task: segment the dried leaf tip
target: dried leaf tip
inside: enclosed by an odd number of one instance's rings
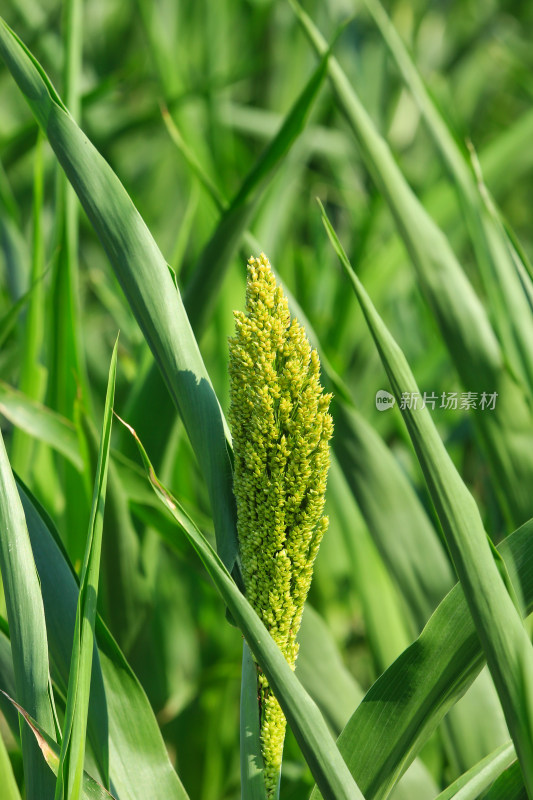
[[[230,419],[235,455],[234,492],[237,500],[238,536],[246,596],[294,669],[298,648],[296,639],[319,545],[327,526],[323,513],[329,458],[329,442],[334,427],[328,411],[331,395],[325,394],[320,384],[320,365],[317,352],[311,349],[303,328],[296,320],[291,320],[287,299],[278,285],[267,257],[262,253],[259,258],[249,258],[247,275],[246,313],[235,312],[236,334],[230,341]],[[275,792],[281,762],[286,723],[279,704],[270,691],[265,676],[259,671],[261,738],[268,796]]]

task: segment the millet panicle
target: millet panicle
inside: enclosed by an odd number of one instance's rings
[[[235,312],[236,335],[230,340],[230,420],[235,455],[234,486],[237,508],[239,546],[246,595],[294,670],[298,649],[296,639],[312,577],[313,564],[328,521],[322,514],[329,463],[329,442],[334,427],[328,411],[331,395],[324,393],[319,381],[320,365],[317,352],[311,349],[303,328],[296,320],[291,320],[287,299],[277,284],[268,259],[262,253],[259,258],[249,258],[247,279],[246,313]],[[270,796],[274,793],[280,771],[286,723],[281,708],[270,690],[265,676],[258,667],[261,737],[267,791]]]

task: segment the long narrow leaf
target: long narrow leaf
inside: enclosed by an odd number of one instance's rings
[[[402,412],[435,506],[491,671],[517,752],[529,792],[533,795],[533,648],[497,566],[475,502],[456,470],[442,442],[426,408],[416,410],[404,405]],[[353,270],[329,221],[324,213],[323,220],[335,250],[351,282],[377,347],[400,407],[403,393],[418,392],[417,384],[404,356],[378,314]]]
[[[9,463],[3,440],[0,434],[0,568],[3,582],[11,639],[11,645],[15,674],[17,697],[51,736],[55,733],[48,691],[49,681],[48,647],[42,596],[23,510]],[[40,756],[34,740],[29,731],[23,731],[22,742],[28,800],[49,800],[53,795],[53,781]]]
[[[3,800],[21,800],[20,793],[14,776],[12,767],[4,740],[0,734],[0,784],[2,787],[2,796]]]
[[[363,697],[363,691],[344,664],[340,652],[337,648],[332,634],[327,624],[308,602],[306,604],[298,637],[299,650],[296,668],[296,675],[306,690],[314,699],[335,732],[340,732]]]
[[[33,231],[31,282],[29,297],[28,311],[25,322],[21,369],[19,381],[19,389],[33,400],[40,401],[44,390],[44,369],[40,359],[44,333],[44,321],[45,295],[42,283],[44,262],[44,247],[42,226],[43,184],[43,144],[42,135],[37,140],[34,171]],[[28,475],[34,443],[25,431],[18,429],[14,432],[11,453],[13,466],[17,472],[23,476]]]
[[[8,628],[7,621],[0,617],[0,689],[11,697],[15,696],[16,692],[14,671],[10,640],[8,634]],[[11,703],[8,701],[4,695],[0,694],[0,708],[8,724],[15,739],[20,742],[20,730],[18,718],[18,714]]]
[[[364,0],[376,23],[390,52],[393,57],[427,124],[430,133],[456,186],[458,196],[475,250],[478,263],[494,315],[494,322],[505,354],[513,368],[521,377],[531,391],[533,387],[533,356],[531,346],[533,338],[533,316],[524,290],[514,264],[503,227],[486,206],[476,177],[427,90],[404,44],[378,0]]]
[[[77,194],[110,259],[120,283],[159,366],[182,418],[205,477],[211,501],[217,539],[217,549],[224,563],[231,569],[237,556],[237,545],[231,465],[226,443],[229,433],[178,292],[162,255],[124,188],[109,166],[81,131],[64,106],[42,68],[7,25],[0,21],[0,52],[48,139]]]
[[[71,420],[75,419],[80,401],[89,409],[91,404],[81,327],[78,242],[79,236],[79,205],[74,191],[63,171],[56,167],[56,181],[54,227],[54,254],[50,290],[52,301],[47,304],[48,314],[47,346],[46,350],[48,371],[47,402],[55,410]],[[82,0],[66,0],[62,5],[63,12],[62,41],[63,48],[62,81],[65,100],[73,119],[79,120],[81,104],[80,86],[82,54]],[[90,513],[90,494],[88,477],[79,474],[68,461],[57,459],[58,468],[69,502],[64,505],[63,526],[69,551],[75,563],[83,559],[87,518]]]
[[[86,374],[79,322],[78,229],[79,207],[73,190],[64,174],[58,170],[56,185],[55,243],[56,255],[53,266],[51,292],[54,299],[48,322],[49,330],[49,369],[50,377],[48,391],[50,406],[72,420],[78,391],[82,393],[89,403]],[[63,85],[65,102],[73,119],[78,120],[80,113],[80,84],[82,41],[82,0],[68,0],[64,3],[63,28],[64,56],[63,61]],[[79,517],[74,508],[66,509],[67,520],[75,525]],[[71,477],[67,465],[67,480]]]
[[[448,711],[473,682],[484,664],[484,657],[479,638],[462,589],[459,583],[439,605],[419,637],[374,683],[346,725],[338,740],[338,746],[367,800],[381,800],[386,797]],[[533,611],[533,519],[513,533],[500,545],[499,550],[511,573],[515,573],[518,587],[523,598],[525,613]],[[318,793],[315,789],[311,798],[316,800]]]
[[[188,800],[187,794],[170,762],[157,722],[146,695],[113,638],[98,616],[95,631],[99,651],[94,651],[88,722],[88,730],[94,752],[109,750],[110,787],[113,794],[128,800],[143,800],[161,793],[169,800]],[[63,693],[67,693],[76,612],[79,590],[76,575],[68,559],[58,534],[44,511],[26,488],[18,486],[26,517],[32,546],[41,584],[49,637],[50,654],[53,679]]]
[[[483,796],[483,800],[527,800],[527,794],[523,783],[522,776],[519,764],[516,762],[497,779],[487,793]]]
[[[41,752],[48,769],[55,775],[59,773],[60,764],[59,749],[57,744],[25,710],[11,698],[7,697],[17,710],[25,722],[29,730],[33,735],[38,746]],[[85,771],[82,776],[82,786],[80,797],[85,800],[115,800],[111,794],[88,774]]]
[[[510,742],[505,744],[489,755],[441,792],[435,800],[475,800],[481,792],[493,783],[516,759],[516,755],[513,744]]]
[[[260,742],[259,709],[257,699],[257,667],[245,640],[243,646],[241,689],[240,724],[240,748],[242,800],[267,800],[264,775],[264,768]]]
[[[412,486],[381,438],[357,411],[344,402],[338,402],[333,405],[336,435],[334,443],[335,452],[351,489],[383,558],[401,590],[419,632],[434,609],[453,584],[453,572],[435,531]]]
[[[361,608],[369,647],[378,675],[391,664],[409,644],[415,634],[416,627],[406,608],[366,526],[360,516],[356,505],[336,460],[332,459],[328,479],[328,513],[341,532],[349,560],[349,569]]]
[[[506,365],[499,344],[482,305],[455,256],[448,241],[418,200],[399,169],[387,144],[378,132],[336,59],[330,56],[328,63],[329,77],[340,105],[358,142],[363,158],[381,193],[387,201],[417,274],[417,279],[441,331],[444,340],[465,388],[474,392],[499,392],[499,402],[493,414],[485,414],[478,410],[474,412],[474,419],[479,429],[493,475],[493,485],[503,508],[514,527],[533,516],[533,499],[527,488],[533,480],[533,414],[522,384],[511,374]],[[328,45],[311,20],[295,0],[290,0],[299,21],[319,56],[328,50]]]
[[[325,53],[308,82],[285,117],[280,129],[244,180],[221,218],[215,231],[201,255],[185,295],[184,301],[193,329],[197,332],[201,331],[203,322],[207,319],[224,275],[239,244],[260,198],[274,172],[304,128],[313,104],[326,75],[327,60],[329,53]]]
[[[14,425],[37,440],[45,443],[69,459],[80,472],[83,468],[83,462],[80,452],[79,443],[75,427],[69,420],[0,381],[0,412]]]
[[[171,512],[179,527],[196,551],[237,624],[245,635],[251,651],[261,666],[276,695],[321,791],[327,800],[360,799],[362,795],[338,751],[325,722],[314,702],[305,691],[265,627],[235,583],[217,555],[178,502],[159,481],[144,449],[132,428],[124,423],[135,438],[152,487],[162,502]]]
[[[103,427],[97,465],[91,513],[84,560],[82,568],[78,601],[62,743],[56,789],[56,800],[79,800],[82,790],[87,720],[93,655],[94,636],[104,513],[115,386],[118,338],[112,354],[105,405]],[[108,770],[105,778],[108,782]]]

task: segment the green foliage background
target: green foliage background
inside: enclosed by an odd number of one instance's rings
[[[153,289],[149,245],[114,250],[127,210],[110,178],[99,198],[89,180],[83,186],[97,209],[85,215],[8,69],[0,70],[0,412],[10,465],[53,520],[78,575],[84,556],[112,346],[120,329],[114,410],[134,427],[160,477],[188,514],[231,570],[235,554],[228,454],[207,376],[225,414],[228,406],[228,338],[233,332],[232,309],[243,308],[246,258],[263,249],[290,294],[293,309],[322,355],[324,385],[336,395],[334,457],[327,497],[330,526],[316,564],[296,674],[317,703],[335,739],[373,683],[399,657],[413,666],[415,650],[405,652],[456,579],[445,545],[448,519],[427,487],[426,434],[413,447],[398,408],[381,414],[375,407],[376,390],[402,387],[401,379],[386,373],[357,299],[323,227],[319,198],[360,279],[406,358],[421,392],[499,391],[497,413],[436,409],[429,414],[459,474],[472,494],[489,537],[496,545],[533,516],[529,479],[532,461],[531,256],[533,96],[530,4],[517,2],[387,2],[385,6],[430,95],[410,91],[365,3],[308,1],[304,8],[327,41],[374,128],[366,137],[357,104],[315,53],[292,6],[280,0],[198,2],[94,0],[87,4],[4,0],[3,16],[44,68],[66,106],[128,191],[171,270]],[[102,545],[98,609],[143,687],[158,720],[171,760],[190,798],[229,800],[242,796],[239,741],[242,635],[228,620],[212,579],[147,484],[132,435],[115,421]],[[470,607],[460,610],[474,642],[449,652],[464,653],[451,696],[435,671],[453,674],[443,655],[452,599],[418,642],[424,654],[405,715],[405,731],[393,728],[390,761],[376,734],[364,752],[364,703],[356,734],[345,733],[355,754],[346,761],[365,797],[432,798],[492,752],[492,779],[463,796],[477,797],[502,773],[487,797],[526,797],[505,723],[523,711],[500,703],[487,671],[442,721],[443,715],[466,687],[460,683],[481,664],[468,586],[451,546]],[[157,350],[160,330],[152,297],[166,298],[176,281],[197,340],[176,318],[174,333],[187,354],[172,374],[174,351],[161,345],[157,359],[171,390],[162,382],[148,343]],[[14,799],[24,784],[21,746],[8,702],[2,704],[0,774]],[[517,605],[526,613],[532,596],[527,579],[529,528],[504,553],[510,577],[497,561]],[[280,797],[308,798],[315,781],[293,734],[288,733]],[[444,234],[448,252],[394,178],[394,167],[375,150],[378,130],[416,196]],[[14,696],[1,665],[9,662],[6,601],[1,607],[0,686]],[[85,769],[100,779],[106,768],[91,741]],[[67,697],[68,667],[63,685],[53,676],[60,721]],[[413,747],[419,756],[397,788],[393,788]],[[445,122],[440,142],[430,119],[437,109]],[[440,463],[444,483],[453,486],[453,465]],[[484,205],[487,188],[502,217]],[[504,654],[497,650],[495,665],[507,670]],[[499,219],[520,245],[510,246]],[[193,370],[195,381],[186,382],[181,369]],[[94,227],[114,261],[114,272]]]

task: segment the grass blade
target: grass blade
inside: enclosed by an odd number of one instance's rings
[[[90,409],[91,403],[82,337],[79,280],[79,205],[74,192],[62,170],[56,167],[54,246],[54,254],[50,292],[54,302],[49,305],[47,340],[48,376],[47,404],[70,420],[75,419],[80,402]],[[66,103],[73,118],[79,120],[81,108],[81,97],[80,93],[82,50],[82,0],[67,0],[63,3],[62,40],[63,59],[62,80]],[[85,542],[86,521],[90,513],[90,493],[83,479],[70,463],[58,459],[58,467],[70,502],[65,505],[63,527],[66,533],[68,548],[75,563],[82,562]]]
[[[171,512],[179,527],[196,551],[237,624],[245,635],[251,651],[261,665],[270,685],[273,689],[315,778],[327,800],[358,800],[362,795],[349,772],[334,743],[326,724],[317,707],[298,681],[286,660],[261,621],[235,583],[217,555],[177,501],[159,481],[144,449],[132,428],[123,422],[136,439],[147,474],[154,490],[161,501]]]
[[[335,732],[340,732],[363,697],[363,691],[345,666],[330,630],[324,620],[308,602],[305,607],[298,639],[300,647],[296,668],[296,675],[306,690],[314,699]]]
[[[527,800],[527,796],[523,782],[519,764],[516,761],[512,766],[505,771],[495,782],[488,792],[483,796],[483,800]]]
[[[0,320],[0,347],[2,346],[12,330],[21,312],[26,306],[30,304],[31,296],[37,287],[35,283],[20,297],[11,306],[5,313]]]
[[[533,500],[527,489],[533,479],[533,418],[531,408],[521,383],[516,380],[505,364],[499,344],[482,305],[459,264],[446,237],[429,216],[408,185],[397,165],[387,144],[378,132],[337,61],[332,56],[328,62],[329,77],[340,105],[358,142],[363,158],[379,189],[389,206],[416,271],[418,281],[435,318],[465,389],[478,393],[498,391],[499,397],[496,413],[489,415],[476,411],[473,417],[479,429],[493,475],[493,487],[510,522],[515,527],[533,516]],[[295,0],[290,0],[299,21],[317,53],[321,56],[329,48],[321,34]]]
[[[16,696],[50,734],[54,734],[54,726],[48,691],[49,683],[48,646],[42,597],[23,511],[5,449],[3,440],[0,435],[0,563],[10,630],[11,646],[16,683]],[[29,731],[23,731],[22,743],[28,800],[49,800],[53,795],[53,783],[47,768],[43,763],[34,740]]]
[[[56,186],[56,223],[55,240],[57,256],[54,260],[51,291],[54,298],[54,313],[49,322],[51,348],[49,370],[50,376],[48,393],[50,405],[69,419],[73,419],[77,393],[81,388],[85,401],[89,401],[85,368],[81,344],[78,275],[78,224],[79,208],[72,188],[62,172],[58,172]],[[78,120],[81,108],[79,85],[80,81],[82,46],[82,0],[66,0],[63,6],[64,12],[63,24],[64,36],[63,82],[65,101],[73,118]]]
[[[429,131],[454,182],[459,200],[475,251],[478,263],[494,316],[494,323],[504,352],[512,367],[531,391],[533,387],[533,358],[530,344],[533,339],[533,319],[528,301],[512,259],[503,227],[487,207],[483,194],[487,192],[469,164],[426,88],[407,50],[383,8],[379,0],[365,0],[366,5],[378,27],[388,49],[425,120]]]
[[[450,551],[477,629],[517,752],[529,793],[533,795],[533,648],[494,558],[494,547],[490,545],[475,502],[456,470],[440,438],[427,409],[414,410],[405,407],[402,414],[418,457]],[[329,236],[356,294],[388,375],[394,393],[400,406],[403,392],[419,392],[416,382],[403,354],[376,311],[358,278],[355,274],[329,221],[323,212],[323,220]]]
[[[42,398],[45,380],[44,368],[41,362],[41,351],[44,335],[44,319],[45,299],[44,288],[42,284],[44,261],[44,246],[41,220],[43,200],[43,159],[42,155],[43,145],[42,136],[38,136],[36,148],[34,171],[33,236],[31,282],[27,316],[25,322],[25,330],[19,386],[20,391],[32,399],[39,402]],[[27,477],[30,466],[34,444],[31,438],[22,430],[15,430],[13,437],[11,456],[13,465],[18,474]]]
[[[474,800],[502,774],[516,759],[516,754],[512,742],[508,742],[489,755],[469,770],[439,794],[436,800]]]
[[[56,800],[79,800],[82,791],[87,719],[90,689],[100,562],[111,431],[112,427],[118,339],[112,352],[105,406],[103,427],[96,471],[90,523],[80,581],[80,588],[77,609],[62,742],[56,788]],[[106,782],[110,778],[106,770]]]
[[[0,735],[0,785],[2,786],[3,800],[21,800],[20,793],[14,776],[12,767],[4,740]]]
[[[128,499],[115,465],[112,459],[109,466],[106,514],[104,521],[101,588],[99,593],[105,598],[106,619],[109,619],[109,626],[123,651],[127,654],[145,620],[149,605],[150,599],[146,576],[142,567],[139,536],[133,522],[128,504]]]
[[[360,514],[336,460],[332,459],[328,480],[328,513],[337,523],[347,551],[352,579],[360,603],[365,625],[365,630],[375,669],[375,674],[379,674],[391,664],[409,644],[415,634],[415,626],[409,616],[405,614],[402,599]]]
[[[0,689],[11,697],[16,694],[15,679],[12,654],[7,621],[0,617]],[[15,739],[20,743],[20,730],[18,714],[11,703],[0,693],[0,708],[8,724]]]
[[[231,465],[226,442],[230,437],[180,297],[161,253],[118,178],[78,127],[64,106],[42,68],[3,20],[0,25],[0,51],[62,165],[107,253],[130,305],[162,372],[182,419],[205,477],[210,497],[217,539],[217,549],[224,563],[231,569],[237,556],[237,546]]]
[[[109,749],[110,788],[113,794],[133,800],[144,800],[148,797],[157,797],[159,792],[170,800],[188,800],[187,794],[170,762],[157,722],[146,695],[107,628],[97,615],[96,624],[96,635],[98,650],[94,652],[88,722],[89,734],[94,751]],[[48,629],[53,679],[63,693],[67,692],[74,627],[79,590],[76,575],[69,561],[58,534],[46,514],[26,488],[19,485],[19,490],[26,516],[32,546],[41,584]]]
[[[37,722],[16,702],[6,695],[10,701],[25,721],[29,729],[32,733],[46,763],[53,774],[59,775],[60,764],[59,749],[57,743],[49,737]],[[82,787],[80,797],[84,800],[115,800],[111,794],[88,774],[84,772],[82,778]]]
[[[441,602],[418,638],[374,683],[346,725],[338,740],[339,749],[367,800],[382,800],[386,797],[448,711],[473,682],[484,664],[484,655],[461,585],[457,584]],[[523,597],[525,613],[533,611],[533,519],[513,533],[500,545],[499,550],[510,571],[516,570],[516,582]],[[311,797],[315,800],[319,795],[316,788]]]
[[[202,253],[185,294],[184,301],[193,329],[197,332],[201,331],[203,324],[212,312],[213,304],[224,275],[239,244],[260,198],[269,183],[274,172],[300,134],[304,129],[314,101],[325,79],[329,52],[325,54],[286,116],[278,132],[245,178],[229,205],[225,210],[215,231]]]
[[[62,454],[81,472],[83,468],[83,460],[80,453],[79,442],[75,426],[66,418],[37,402],[33,401],[25,395],[0,381],[0,412],[15,426],[21,429],[33,438],[45,443]]]
[[[242,800],[266,800],[266,791],[264,777],[264,771],[259,732],[259,712],[257,700],[257,669],[246,640],[243,644],[241,690],[240,725],[240,744]]]
[[[404,597],[417,631],[421,629],[435,608],[454,582],[453,572],[435,531],[412,486],[381,438],[354,408],[341,401],[333,405],[336,435],[333,445],[346,479],[359,506],[382,556]],[[400,524],[401,519],[407,519],[409,524]],[[388,498],[384,504],[381,498]]]

